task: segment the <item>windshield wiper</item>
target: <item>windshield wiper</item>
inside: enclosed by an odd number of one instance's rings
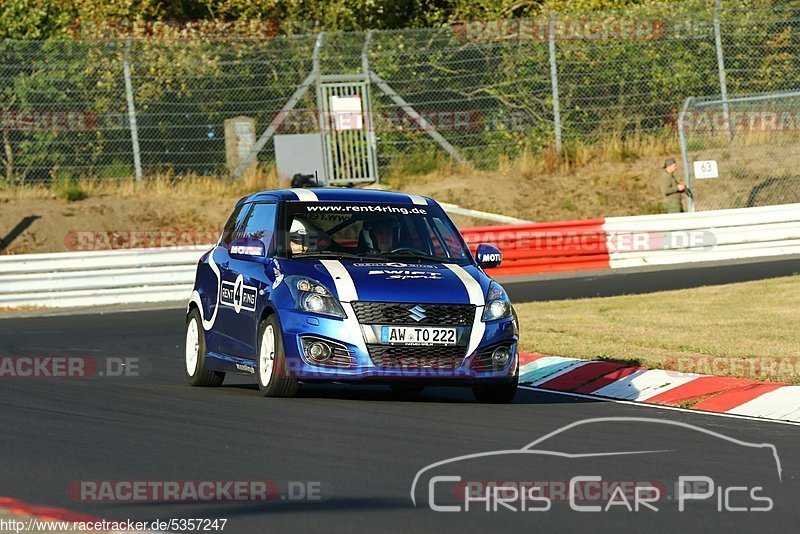
[[[299,254],[295,254],[291,257],[295,258],[293,259],[323,257],[333,257],[363,260],[372,260],[376,258],[348,252],[338,251],[317,251],[315,252],[311,252]]]
[[[456,261],[455,259],[445,258],[424,254],[409,252],[405,252],[401,253],[386,253],[381,255],[381,257],[391,259],[395,259],[399,258],[406,259],[415,259],[431,261],[443,262]]]

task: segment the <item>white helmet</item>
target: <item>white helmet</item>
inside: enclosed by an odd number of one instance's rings
[[[295,218],[292,222],[289,232],[289,241],[298,244],[303,245],[309,248],[316,244],[319,238],[319,230],[310,222],[302,218]]]

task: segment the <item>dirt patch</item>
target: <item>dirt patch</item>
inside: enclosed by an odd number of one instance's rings
[[[110,248],[104,244],[118,236],[116,245],[110,243],[113,248],[128,248],[123,241],[135,232],[142,239],[164,239],[166,230],[178,236],[199,235],[210,230],[218,234],[225,222],[233,205],[240,197],[203,198],[199,197],[151,198],[92,197],[79,202],[69,202],[59,199],[32,199],[26,198],[1,201],[0,232],[6,233],[25,217],[36,214],[40,217],[3,252],[7,254],[17,254]],[[162,232],[161,237],[146,236],[147,232]]]
[[[143,246],[169,246],[174,239],[180,244],[205,244],[212,241],[208,234],[218,235],[234,203],[245,194],[279,186],[275,178],[268,175],[235,182],[205,177],[175,181],[155,181],[138,190],[130,184],[83,184],[89,198],[72,202],[56,197],[49,189],[0,191],[0,239],[24,218],[35,215],[40,217],[2,253],[16,254],[116,248],[130,248],[132,241]],[[562,171],[544,172],[541,161],[509,164],[491,172],[462,169],[439,170],[423,176],[389,178],[385,184],[388,188],[427,196],[463,207],[506,215],[538,222],[640,214],[659,212],[658,192],[653,184],[664,156],[652,156],[630,161],[602,161],[592,158],[579,167]],[[461,227],[495,224],[489,221],[454,215],[455,222]]]
[[[656,213],[660,212],[660,198],[655,182],[664,160],[662,155],[627,162],[591,161],[577,169],[549,174],[542,171],[539,165],[519,164],[491,172],[432,173],[426,176],[394,179],[389,183],[398,189],[432,197],[440,201],[474,209],[508,215],[522,219],[540,222]]]

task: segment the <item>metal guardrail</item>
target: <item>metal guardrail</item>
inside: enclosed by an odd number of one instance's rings
[[[800,204],[687,213],[608,218],[604,219],[504,226],[492,226],[463,229],[462,234],[473,249],[480,242],[495,244],[504,254],[503,266],[489,271],[493,275],[512,275],[548,272],[648,266],[783,255],[800,254]]]
[[[152,249],[138,250],[133,249],[120,251],[100,251],[0,256],[0,308],[41,307],[87,307],[112,304],[188,300],[193,283],[196,265],[203,251],[199,250],[182,251],[167,249]]]
[[[462,234],[473,249],[479,242],[493,243],[500,247],[507,259],[502,267],[488,271],[494,275],[532,274],[541,272],[633,267],[800,254],[800,204],[679,214],[611,218],[598,220],[493,226],[462,229]],[[189,300],[196,265],[206,247],[191,250],[151,249],[80,252],[0,256],[0,308],[43,307],[87,307],[111,304]]]

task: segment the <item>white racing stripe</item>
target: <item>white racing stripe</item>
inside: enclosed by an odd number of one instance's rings
[[[210,330],[214,325],[218,311],[221,289],[221,274],[218,267],[214,261],[213,256],[213,249],[208,257],[209,265],[216,276],[217,280],[217,297],[211,318],[206,321],[201,299],[199,294],[195,289],[192,293],[190,300],[196,304],[200,313],[203,327],[206,331]]]
[[[347,317],[344,320],[351,342],[359,348],[364,353],[368,353],[362,330],[357,319],[352,304],[349,302],[358,300],[358,296],[356,288],[351,276],[342,263],[336,260],[319,260],[333,279],[340,303]]]
[[[469,356],[476,350],[482,339],[485,332],[485,325],[482,320],[483,309],[485,302],[483,292],[480,285],[464,268],[459,265],[453,264],[445,264],[463,283],[470,299],[470,303],[476,306],[475,314],[468,347],[466,355]]]
[[[358,300],[358,296],[356,288],[351,276],[342,263],[336,260],[319,260],[326,269],[334,281],[336,291],[340,302],[348,302]]]
[[[315,193],[307,189],[299,188],[290,189],[298,198],[298,200],[305,202],[316,202],[319,200]]]
[[[427,205],[427,200],[423,197],[419,195],[412,194],[408,194],[408,195],[414,205]]]
[[[347,331],[350,335],[350,339],[353,344],[359,348],[363,353],[368,354],[368,350],[365,341],[362,329],[355,314],[352,304],[348,302],[342,302],[341,304],[347,316],[344,321],[346,326]]]

